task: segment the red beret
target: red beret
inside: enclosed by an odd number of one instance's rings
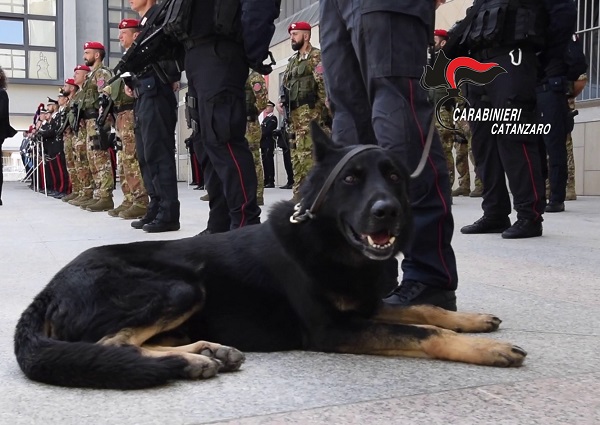
[[[139,21],[135,19],[123,19],[119,24],[118,28],[121,29],[139,28]]]
[[[70,78],[65,80],[65,84],[72,85],[72,86],[76,86],[76,84],[73,78]],[[74,69],[77,70],[77,69],[78,68]]]
[[[74,68],[74,72],[81,70],[81,71],[85,71],[90,72],[91,70],[91,68],[89,66],[85,65],[78,65]]]
[[[438,37],[448,38],[448,33],[446,30],[442,29],[437,29],[435,30],[434,31],[434,36],[440,36]]]
[[[288,28],[288,33],[289,33],[293,30],[305,30],[310,31],[311,29],[311,25],[307,22],[302,21],[298,22],[295,22],[291,24]]]
[[[84,43],[84,50],[89,49],[101,50],[105,50],[105,48],[103,44],[99,42],[91,41]]]

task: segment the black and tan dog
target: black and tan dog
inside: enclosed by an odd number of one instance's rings
[[[489,332],[497,329],[501,321],[492,315],[449,312],[432,306],[396,307],[382,304],[381,299],[389,288],[386,260],[399,253],[410,236],[411,218],[407,197],[408,177],[401,164],[390,152],[376,147],[364,149],[335,147],[317,126],[313,128],[316,165],[302,191],[304,202],[297,212],[289,201],[276,204],[265,223],[228,232],[173,241],[156,241],[97,247],[87,250],[62,269],[24,312],[15,331],[15,352],[20,367],[31,380],[65,386],[131,389],[158,385],[177,378],[197,379],[240,368],[245,356],[237,349],[252,351],[304,350],[432,358],[495,366],[520,366],[527,353],[510,343],[464,335],[456,332]]]

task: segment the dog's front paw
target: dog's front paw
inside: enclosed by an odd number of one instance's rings
[[[527,355],[526,351],[520,347],[509,343],[501,342],[497,342],[490,347],[487,355],[483,356],[484,364],[487,365],[501,367],[518,367],[522,365]]]
[[[222,365],[220,371],[224,372],[237,371],[245,360],[245,355],[240,351],[232,347],[220,345],[215,347],[206,348],[200,353],[202,354],[216,359],[220,361]]]
[[[463,333],[484,333],[496,331],[499,327],[502,321],[496,316],[489,314],[467,313],[453,313],[456,314],[452,330]]]

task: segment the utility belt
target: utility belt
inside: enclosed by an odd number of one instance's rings
[[[308,104],[310,109],[314,109],[316,105],[314,100],[309,98],[308,98],[296,101],[292,101],[290,100],[289,104],[291,112],[292,111],[300,107]]]
[[[114,105],[114,111],[116,114],[134,109],[134,103],[128,103],[130,104],[126,104],[119,106]]]
[[[99,111],[93,108],[89,108],[81,111],[81,119],[85,120],[98,118],[99,114]]]
[[[517,49],[528,50],[532,48],[528,47],[525,47],[515,45],[509,46],[494,47],[479,49],[473,49],[470,56],[479,61],[486,61],[494,58],[500,56],[508,54],[512,51]]]

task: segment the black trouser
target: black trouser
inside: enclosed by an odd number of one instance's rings
[[[3,185],[3,163],[0,163],[0,200],[1,200]],[[3,158],[3,153],[1,149],[0,150],[0,158]],[[3,140],[0,140],[0,147],[3,142]]]
[[[264,185],[274,184],[275,180],[274,152],[275,148],[275,140],[271,137],[263,137],[260,142],[261,156],[263,166],[264,174]]]
[[[422,6],[420,2],[374,2],[370,0],[321,0],[320,33],[323,63],[330,101],[334,106],[333,137],[336,142],[347,144],[362,144],[375,143],[400,153],[405,159],[405,164],[412,173],[419,163],[434,111],[427,100],[427,93],[418,85],[426,60],[426,51],[430,30],[426,24],[433,15],[434,3]],[[454,225],[451,210],[451,200],[448,170],[440,141],[436,131],[426,166],[422,174],[410,182],[410,195],[414,218],[414,240],[406,250],[402,266],[405,280],[414,280],[446,289],[455,289],[458,280],[454,253],[451,244]],[[423,20],[412,15],[415,11],[429,14]]]
[[[190,111],[191,116],[199,125],[193,136],[194,150],[202,153],[199,158],[204,171],[205,187],[208,193],[210,210],[207,229],[213,233],[220,232],[260,222],[260,210],[256,201],[257,178],[252,155],[245,138],[246,120],[244,87],[248,74],[248,70],[242,45],[229,41],[212,41],[198,45],[186,52],[185,67],[189,85],[189,96],[196,98],[198,107]]]
[[[472,150],[483,184],[483,196],[482,207],[484,216],[496,219],[507,218],[511,212],[511,204],[506,182],[507,177],[513,199],[514,206],[518,218],[536,220],[541,220],[545,207],[545,191],[539,147],[539,135],[515,135],[493,134],[499,123],[491,121],[472,121],[470,125],[472,130]],[[536,92],[536,57],[534,51],[517,49],[511,55],[508,53],[493,57],[481,58],[475,54],[475,58],[483,62],[496,62],[507,71],[485,86],[468,85],[468,99],[472,108],[515,108],[521,110],[521,123],[535,123]]]
[[[565,201],[568,172],[566,141],[567,136],[572,129],[573,120],[570,115],[570,111],[566,94],[566,88],[563,83],[552,88],[547,85],[538,86],[537,90],[537,105],[538,119],[540,124],[549,124],[550,132],[542,136],[544,141],[545,151],[548,157],[548,176],[550,187],[550,197],[549,201],[552,203],[561,203]],[[543,156],[541,161],[545,161],[545,156]]]
[[[293,167],[291,159],[291,151],[289,147],[287,149],[283,149],[282,152],[282,156],[285,172],[286,170],[287,180],[287,185],[292,185],[294,184],[294,180]]]
[[[136,150],[145,187],[150,198],[150,202],[148,206],[147,218],[155,218],[160,221],[167,222],[179,222],[180,206],[178,198],[177,178],[175,156],[175,128],[177,120],[177,100],[170,84],[164,84],[156,77],[151,76],[139,80],[136,90],[138,95],[134,106]]]

